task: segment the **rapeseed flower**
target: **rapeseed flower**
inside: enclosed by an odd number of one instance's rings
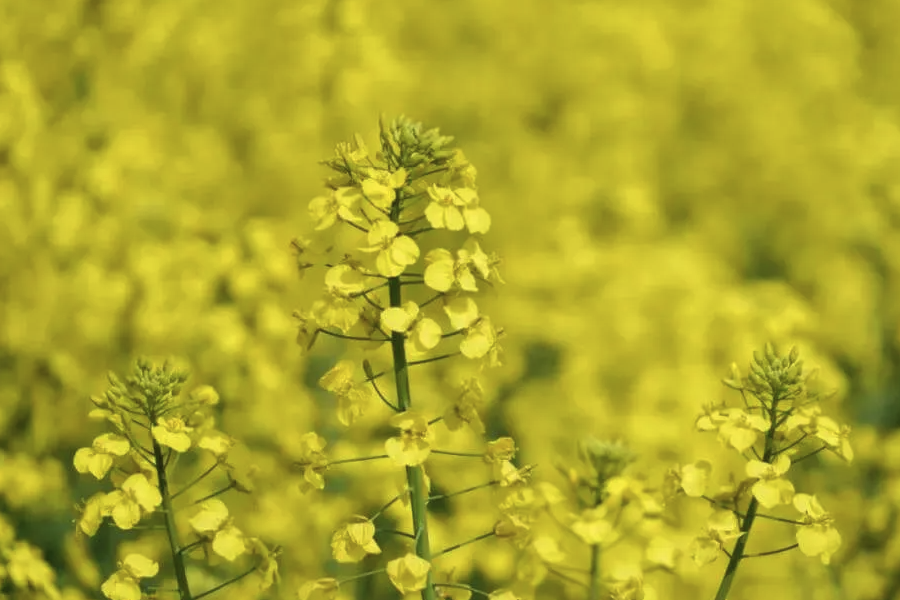
[[[403,594],[420,591],[426,587],[428,575],[431,569],[431,564],[427,561],[410,552],[402,557],[388,562],[387,567],[387,574],[394,587]]]
[[[160,568],[157,562],[138,554],[129,554],[119,565],[119,569],[101,585],[101,590],[104,595],[111,600],[140,600],[143,596],[140,586],[140,579],[156,576]]]

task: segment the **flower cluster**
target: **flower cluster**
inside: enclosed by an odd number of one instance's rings
[[[466,589],[462,584],[435,581],[428,529],[429,479],[424,471],[432,454],[439,453],[436,428],[442,422],[451,433],[466,427],[479,434],[485,433],[480,414],[484,393],[477,376],[482,370],[502,364],[501,331],[480,308],[473,294],[501,282],[498,255],[484,251],[480,237],[491,229],[491,217],[482,205],[475,181],[476,171],[460,150],[448,148],[451,139],[402,117],[390,123],[381,120],[380,150],[373,155],[358,135],[353,144],[338,144],[335,158],[324,163],[337,174],[326,182],[329,191],[309,202],[310,217],[317,233],[341,227],[335,236],[347,244],[338,260],[325,263],[324,292],[309,310],[294,312],[299,322],[297,342],[308,351],[321,335],[357,342],[368,355],[361,366],[351,359],[340,360],[318,380],[320,387],[334,395],[337,420],[344,426],[354,425],[380,403],[390,409],[387,423],[395,432],[384,440],[384,455],[329,462],[325,439],[314,431],[301,437],[301,457],[295,464],[303,472],[302,491],[325,488],[328,470],[333,464],[385,458],[407,475],[401,491],[388,505],[400,499],[412,511],[414,547],[405,554],[388,561],[384,570],[393,586],[403,594],[420,593],[424,600],[435,600],[453,589]],[[524,507],[513,500],[513,491],[523,486],[529,472],[512,464],[516,446],[511,438],[491,441],[483,452],[452,454],[484,457],[493,467],[495,478],[486,484],[506,490],[500,505],[501,519],[490,532],[452,548],[488,537],[509,538],[518,543],[527,536],[529,518]],[[414,405],[409,381],[414,367],[454,357],[470,361],[471,370],[440,414],[430,415]],[[338,562],[356,562],[382,551],[377,539],[379,514],[353,517],[332,535],[332,556]],[[309,582],[300,589],[300,598],[335,598],[342,582],[328,578]],[[423,234],[440,231],[465,233],[466,237],[458,248],[424,247]],[[311,267],[315,244],[310,238],[293,240],[301,275]],[[390,348],[390,364],[378,373],[373,366],[385,344]],[[393,391],[382,389],[378,380],[390,374]],[[514,599],[511,592],[501,590],[490,597]]]
[[[137,362],[134,372],[123,382],[114,373],[109,375],[110,388],[102,397],[93,397],[92,418],[110,423],[116,432],[98,435],[90,446],[76,450],[73,461],[76,471],[103,481],[108,475],[115,487],[112,492],[97,492],[83,504],[77,526],[80,533],[93,537],[108,517],[118,529],[133,530],[141,522],[161,515],[172,553],[175,575],[182,597],[191,598],[185,566],[185,550],[199,546],[230,563],[245,554],[258,556],[257,566],[240,577],[256,571],[261,574],[261,589],[269,588],[276,576],[275,551],[268,549],[262,541],[246,534],[235,526],[224,503],[217,496],[231,489],[247,489],[231,472],[228,454],[236,440],[215,429],[215,418],[205,411],[219,402],[218,393],[209,386],[198,387],[187,400],[179,397],[188,373],[171,368],[168,363],[156,368],[146,359]],[[160,569],[156,561],[138,554],[130,554],[122,562],[119,569],[102,584],[101,591],[110,600],[138,600],[141,596],[140,579],[155,577]],[[196,541],[182,545],[175,519],[176,502],[186,493],[206,479],[219,468],[226,471],[230,483],[206,497],[189,521],[191,529],[197,536]],[[177,491],[171,490],[176,481],[175,467],[178,457],[193,449],[203,453],[209,466]]]
[[[719,441],[724,447],[737,451],[746,461],[742,477],[710,494],[711,463],[702,460],[672,468],[666,479],[667,496],[683,495],[707,500],[713,509],[702,534],[691,543],[691,555],[698,565],[712,563],[721,553],[729,554],[729,563],[718,597],[725,597],[741,559],[778,553],[798,547],[802,553],[828,564],[841,544],[841,536],[833,525],[833,519],[822,507],[815,495],[797,493],[788,475],[794,465],[822,451],[829,451],[848,462],[852,461],[853,453],[848,440],[850,428],[822,414],[818,396],[811,388],[811,372],[805,372],[796,347],[786,356],[781,356],[771,344],[767,344],[764,352],[754,352],[749,374],[744,378],[736,365],[732,365],[732,375],[723,383],[741,394],[744,406],[740,408],[708,405],[694,423],[700,432],[715,432]],[[797,544],[752,555],[744,553],[748,535],[756,518],[767,518],[794,524]],[[782,506],[792,507],[796,511],[793,518],[776,517],[760,513],[760,509],[772,510]],[[811,442],[816,443],[816,448],[800,456],[801,447]],[[730,554],[727,549],[733,542],[734,548]],[[746,508],[741,507],[746,498]]]

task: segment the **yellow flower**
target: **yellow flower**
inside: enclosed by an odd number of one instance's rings
[[[396,277],[402,274],[407,266],[414,264],[418,259],[420,251],[416,243],[411,237],[399,234],[399,228],[396,223],[386,220],[379,220],[372,224],[367,236],[368,246],[359,249],[368,253],[377,253],[376,260],[376,271],[384,277]]]
[[[485,430],[479,414],[479,409],[483,403],[483,388],[477,379],[470,378],[462,382],[460,392],[456,397],[452,405],[447,408],[443,415],[445,424],[450,431],[457,431],[464,425],[468,425],[475,433],[483,434]]]
[[[231,437],[221,432],[213,430],[205,433],[200,437],[197,446],[202,449],[209,451],[218,458],[226,456],[229,451],[235,445],[236,441]]]
[[[81,517],[78,522],[79,529],[85,534],[90,537],[96,534],[105,517],[111,515],[111,510],[106,499],[106,494],[102,492],[97,492],[87,500],[81,512]]]
[[[193,428],[186,425],[180,417],[160,417],[157,422],[157,425],[152,428],[152,433],[155,440],[160,444],[171,448],[178,452],[184,453],[190,448],[191,440],[187,433],[193,432]]]
[[[608,517],[608,509],[604,504],[597,507],[583,510],[572,521],[569,525],[569,529],[586,544],[591,545],[603,544],[610,541],[610,537],[614,532],[614,525]]]
[[[823,509],[815,496],[806,494],[796,494],[793,499],[793,504],[796,509],[803,514],[803,525],[799,526],[796,533],[796,537],[800,550],[806,555],[812,557],[819,556],[823,564],[829,564],[831,557],[841,545],[842,541],[840,534],[833,526],[833,518]]]
[[[304,583],[298,591],[298,600],[336,600],[339,590],[339,582],[334,578],[323,578],[313,581]]]
[[[334,288],[328,288],[323,298],[315,301],[310,309],[312,318],[322,328],[334,327],[346,334],[360,319],[360,308],[354,300]]]
[[[645,596],[642,576],[638,575],[633,575],[624,579],[613,582],[610,588],[610,593],[609,600],[643,600]]]
[[[806,434],[816,436],[831,450],[848,462],[852,462],[854,456],[852,448],[849,443],[849,435],[852,429],[847,425],[839,425],[831,418],[821,415],[821,408],[816,404],[796,410],[785,422],[785,428],[788,432],[798,429]]]
[[[132,528],[140,521],[142,514],[153,512],[162,502],[162,498],[158,489],[152,484],[143,473],[137,473],[128,477],[122,484],[121,488],[109,493],[106,497],[106,506],[115,523],[120,529],[127,530]]]
[[[720,551],[724,550],[726,544],[738,538],[743,535],[739,530],[738,518],[729,510],[717,510],[712,514],[707,523],[704,535],[694,539],[691,545],[691,554],[694,561],[699,567],[716,560]]]
[[[432,319],[421,316],[419,306],[414,302],[410,301],[405,303],[403,307],[390,307],[381,312],[380,317],[381,327],[390,331],[406,334],[405,347],[410,358],[415,358],[424,354],[439,344],[443,332],[437,322]]]
[[[726,409],[726,421],[718,426],[718,436],[719,440],[741,452],[745,451],[755,444],[760,432],[765,432],[769,429],[770,423],[767,419],[759,415],[752,415],[739,408]]]
[[[131,450],[131,446],[127,438],[115,434],[107,433],[95,438],[90,448],[81,448],[76,451],[73,461],[75,469],[82,474],[90,472],[96,479],[100,480],[104,478],[114,464],[115,457],[125,456]]]
[[[375,526],[367,517],[355,516],[352,521],[346,524],[334,533],[331,543],[333,558],[342,563],[353,563],[361,561],[367,554],[380,554],[381,550],[374,538]]]
[[[329,228],[339,220],[358,224],[362,219],[354,213],[352,209],[362,196],[360,190],[354,187],[339,187],[326,196],[317,197],[309,202],[309,212],[311,217],[316,223],[315,230],[323,230]]]
[[[206,385],[202,385],[191,392],[191,397],[193,401],[198,403],[201,406],[213,406],[218,405],[220,399],[217,391],[212,386]]]
[[[471,297],[460,295],[445,297],[443,309],[451,324],[452,330],[457,331],[466,329],[479,318],[479,313],[477,305]]]
[[[139,579],[155,576],[159,570],[159,565],[155,561],[138,554],[130,554],[119,564],[120,568],[101,585],[101,590],[104,595],[111,600],[139,600],[143,596],[139,583]]]
[[[384,211],[389,210],[396,196],[395,190],[401,188],[405,185],[407,177],[407,172],[402,166],[399,170],[392,173],[384,170],[380,170],[370,169],[370,178],[363,180],[361,185],[363,193],[368,200],[375,206]]]
[[[511,541],[517,548],[522,549],[526,548],[530,543],[531,539],[530,532],[531,532],[532,520],[522,513],[511,513],[504,513],[498,522],[496,522],[493,529],[494,535],[499,539],[503,539]]]
[[[393,416],[390,421],[391,425],[400,429],[400,435],[388,439],[385,443],[386,452],[398,466],[416,466],[422,464],[428,457],[431,451],[431,444],[433,440],[433,433],[425,417],[416,411],[406,411]]]
[[[706,492],[711,471],[712,466],[708,461],[700,460],[699,461],[672,469],[667,475],[667,485],[670,489],[669,496],[673,495],[679,491],[683,491],[688,497],[702,497]]]
[[[390,580],[394,587],[403,594],[420,591],[426,587],[428,574],[431,568],[431,564],[427,561],[411,553],[407,553],[405,556],[388,562],[387,567],[387,573]]]
[[[424,274],[424,280],[427,286],[439,292],[446,292],[455,287],[460,290],[470,292],[478,292],[476,273],[486,280],[491,276],[501,281],[499,275],[492,266],[497,262],[486,255],[475,240],[470,238],[457,253],[456,260],[449,251],[443,248],[437,248],[430,251],[425,257],[426,267]]]
[[[499,357],[500,349],[498,342],[499,336],[489,317],[485,315],[467,329],[464,338],[460,343],[460,352],[468,359],[485,359],[487,365],[492,367],[501,365]]]
[[[348,360],[342,360],[320,378],[319,383],[320,387],[336,395],[338,399],[338,420],[346,426],[352,425],[357,419],[361,417],[374,400],[374,393],[367,384],[357,385],[352,381],[355,371],[355,362]]]
[[[211,547],[214,552],[229,561],[233,561],[247,550],[246,538],[240,530],[233,525],[226,506],[222,501],[216,498],[212,498],[203,502],[198,513],[188,521],[191,527],[198,533],[212,539]]]
[[[781,454],[770,464],[755,460],[749,460],[745,468],[747,476],[758,480],[753,486],[751,491],[758,501],[766,508],[772,508],[780,504],[785,504],[790,502],[794,492],[793,483],[781,477],[790,469],[790,460],[785,454]]]
[[[347,263],[342,263],[329,268],[325,276],[325,284],[327,289],[331,292],[347,297],[361,292],[366,289],[367,285],[366,278],[354,265]]]
[[[432,185],[426,190],[431,200],[425,211],[425,215],[430,225],[436,229],[447,229],[453,231],[462,230],[466,225],[460,208],[466,203],[449,188]]]
[[[469,232],[483,234],[489,231],[491,224],[491,218],[489,213],[485,209],[480,206],[480,201],[476,190],[472,188],[457,188],[455,191],[456,196],[461,200],[464,207],[462,211],[466,226]]]
[[[484,457],[486,463],[493,464],[498,464],[502,461],[513,460],[517,450],[514,439],[510,437],[501,437],[496,440],[487,442],[487,448]]]
[[[23,588],[23,592],[32,588],[43,592],[40,596],[47,597],[53,600],[59,599],[60,594],[55,585],[55,573],[43,558],[41,550],[25,542],[17,541],[4,549],[5,567],[5,574],[17,588]],[[22,593],[23,597],[31,597],[32,594]]]
[[[300,491],[304,493],[313,489],[323,490],[325,485],[324,476],[328,461],[324,451],[326,440],[315,432],[308,432],[300,437],[300,459],[297,463],[303,470],[304,481],[300,484]]]

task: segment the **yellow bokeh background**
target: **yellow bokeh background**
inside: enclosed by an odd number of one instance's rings
[[[554,461],[571,460],[581,437],[622,438],[640,457],[632,469],[656,486],[672,464],[709,459],[720,482],[744,465],[692,425],[704,402],[741,401],[720,383],[734,360],[745,370],[752,352],[770,340],[785,349],[794,344],[834,396],[822,405],[828,415],[853,427],[856,459],[850,466],[827,456],[797,473],[797,490],[817,494],[834,516],[845,543],[829,568],[795,551],[745,562],[729,599],[890,600],[900,594],[900,35],[900,0],[573,1],[373,0],[0,0],[0,515],[16,537],[40,548],[67,600],[99,597],[99,585],[129,550],[165,557],[163,538],[106,532],[88,540],[74,537],[72,505],[103,487],[73,471],[71,456],[103,430],[87,418],[90,396],[103,393],[107,370],[125,373],[136,356],[172,357],[192,370],[191,385],[210,384],[220,392],[219,428],[242,441],[243,460],[258,467],[256,493],[228,498],[242,528],[283,548],[280,586],[258,597],[295,598],[300,583],[330,573],[353,574],[329,562],[331,531],[349,515],[373,512],[395,493],[390,465],[347,467],[319,494],[301,494],[290,467],[303,432],[319,431],[336,458],[381,451],[386,415],[373,415],[349,432],[335,422],[333,401],[315,381],[352,347],[323,342],[307,357],[296,344],[292,310],[309,307],[322,293],[322,271],[298,274],[289,241],[313,228],[307,207],[328,173],[318,163],[357,131],[374,148],[379,114],[406,114],[453,137],[478,170],[479,195],[494,222],[482,245],[502,256],[505,283],[478,302],[504,332],[504,365],[484,378],[489,434],[514,436],[525,461],[559,486]],[[482,533],[495,517],[489,495],[472,494],[441,508],[432,519],[433,546],[445,546]],[[445,562],[462,579],[497,588],[515,574],[514,554],[504,543],[470,545]],[[677,573],[646,576],[658,599],[712,598],[726,562],[696,569],[683,559]],[[413,372],[413,402],[438,408],[459,367],[448,362]],[[485,470],[442,456],[428,470],[443,492],[484,481]],[[682,549],[700,529],[706,509],[681,503],[659,528]],[[749,544],[759,552],[793,542],[791,530],[763,522]],[[190,573],[199,590],[227,579],[228,567],[196,565]],[[383,580],[346,588],[347,598],[395,598]],[[548,578],[536,598],[584,598],[583,590]],[[640,561],[640,550],[623,546],[602,559],[611,572]],[[254,583],[219,591],[222,599],[256,597]],[[444,433],[440,443],[473,449],[478,439]],[[571,565],[586,567],[587,553],[572,546]]]

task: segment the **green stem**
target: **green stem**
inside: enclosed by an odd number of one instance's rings
[[[601,588],[600,558],[601,552],[601,548],[600,544],[592,544],[591,549],[589,584],[589,589],[588,600],[600,600]]]
[[[727,600],[728,594],[736,576],[737,569],[744,556],[749,534],[757,515],[759,504],[755,496],[752,496],[740,529],[741,535],[738,539],[731,555],[721,582],[714,600]],[[779,399],[778,393],[774,393],[771,406],[769,409],[771,425],[766,434],[764,451],[762,462],[769,463],[777,453],[774,440],[778,422],[774,417]]]
[[[431,553],[427,519],[427,493],[421,466],[407,466],[406,472],[409,491],[414,533],[416,538],[416,555],[422,559],[431,562]],[[401,411],[410,410],[411,404],[408,364],[405,351],[404,334],[392,331],[391,342],[398,404]],[[399,276],[388,279],[390,307],[402,307],[401,282]],[[432,571],[428,572],[426,585],[421,594],[422,600],[438,600],[433,584]],[[399,198],[394,203],[391,216],[393,221],[399,221],[400,203]]]
[[[190,590],[185,567],[184,557],[182,552],[175,521],[175,516],[172,499],[169,488],[162,450],[158,442],[153,438],[153,448],[155,463],[159,484],[159,491],[161,495],[166,529],[181,600],[193,600]]]

